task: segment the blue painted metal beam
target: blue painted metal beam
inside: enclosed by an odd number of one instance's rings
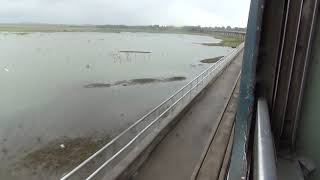
[[[251,2],[247,29],[244,53],[242,67],[242,72],[240,84],[240,94],[238,102],[238,106],[235,123],[235,135],[231,159],[229,172],[228,176],[230,180],[243,180],[248,178],[248,170],[249,162],[247,153],[250,128],[254,109],[254,90],[255,84],[256,66],[260,37],[261,25],[262,17],[264,6],[264,0],[251,0]]]

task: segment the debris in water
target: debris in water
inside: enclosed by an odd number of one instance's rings
[[[65,145],[64,144],[60,144],[60,148],[63,149],[65,148]]]
[[[4,71],[9,72],[9,69],[8,68],[4,68]]]

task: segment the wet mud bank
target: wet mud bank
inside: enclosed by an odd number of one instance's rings
[[[36,179],[41,179],[42,177],[46,177],[49,179],[54,179],[61,176],[61,174],[71,169],[75,166],[79,164],[86,159],[95,152],[109,142],[111,138],[107,136],[99,138],[95,137],[86,137],[68,138],[66,137],[54,140],[43,146],[34,150],[29,153],[23,158],[18,161],[14,166],[13,171],[9,171],[7,176],[11,179],[11,178],[27,176]]]
[[[176,77],[164,78],[160,79],[152,78],[145,78],[126,80],[119,81],[112,83],[92,83],[85,85],[84,84],[84,88],[107,88],[115,86],[127,86],[142,85],[156,83],[164,83],[178,81],[182,81],[187,79],[186,77],[178,76],[174,76]]]
[[[224,57],[225,56],[219,56],[217,57],[204,59],[199,62],[206,63],[215,63],[220,60],[220,59]]]

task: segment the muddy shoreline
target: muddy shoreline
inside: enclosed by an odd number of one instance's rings
[[[152,78],[144,78],[127,80],[117,81],[113,83],[92,83],[85,85],[84,84],[84,88],[107,88],[115,86],[127,86],[142,85],[156,83],[162,83],[178,81],[182,81],[187,79],[186,77],[178,76],[174,76],[176,77],[164,78],[160,79]]]
[[[199,62],[206,63],[215,63],[220,60],[220,59],[224,57],[225,56],[219,56],[217,57],[204,59]]]

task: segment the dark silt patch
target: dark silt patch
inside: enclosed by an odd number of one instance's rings
[[[6,154],[8,153],[8,149],[4,147],[1,149],[1,153]]]
[[[147,78],[143,78],[141,79],[133,79],[129,81],[129,84],[135,85],[138,84],[148,84],[158,82],[164,81],[160,79]]]
[[[205,63],[215,63],[219,60],[225,56],[220,56],[218,57],[210,58],[201,60],[200,62]]]
[[[168,81],[166,82],[178,81],[182,81],[186,79],[186,77],[182,77],[178,76],[176,77],[172,77],[165,79]]]
[[[181,81],[186,80],[186,77],[178,76],[174,76],[176,77],[164,78],[160,79],[150,78],[145,78],[126,80],[119,81],[112,83],[94,83],[88,84],[83,87],[87,88],[106,88],[114,86],[125,86],[142,85],[156,83],[164,83],[168,82]]]
[[[47,145],[28,154],[21,160],[18,162],[17,167],[19,169],[25,169],[23,168],[32,169],[55,170],[73,167],[77,165],[83,161],[99,149],[104,145],[110,141],[110,137],[102,138],[80,137],[78,138],[64,138],[56,140],[47,144]]]
[[[210,46],[223,46],[223,44],[221,43],[200,43],[201,45]]]
[[[94,83],[86,85],[83,87],[88,88],[104,88],[111,87],[111,84],[101,83]]]
[[[18,33],[14,33],[12,34],[21,35],[28,35],[30,33],[24,32],[16,32]]]
[[[118,51],[121,53],[137,53],[148,54],[152,52],[147,51]]]

